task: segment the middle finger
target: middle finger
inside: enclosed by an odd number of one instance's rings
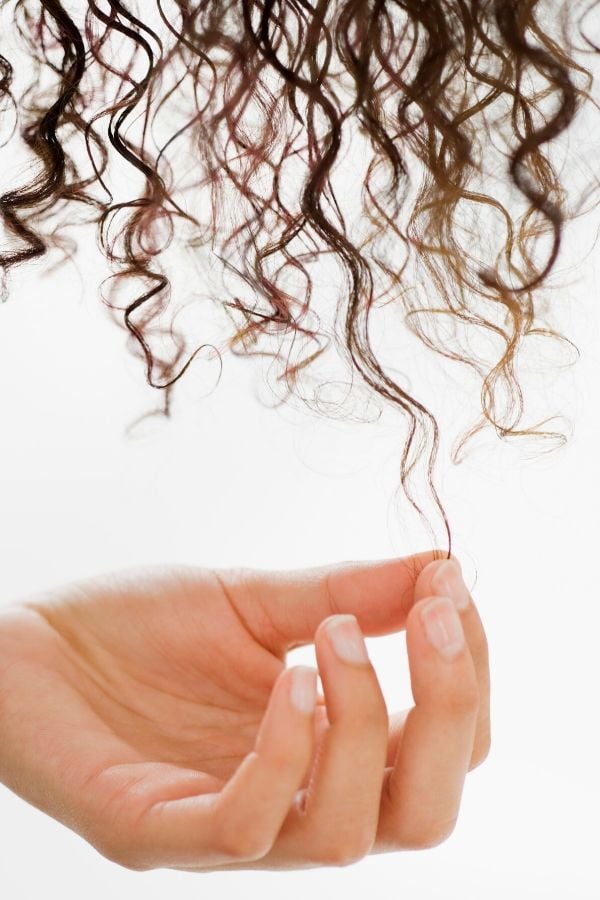
[[[302,846],[305,859],[324,864],[347,864],[363,857],[370,852],[376,838],[388,740],[388,719],[386,703],[375,671],[369,660],[363,638],[354,616],[334,615],[322,622],[315,635],[315,649],[326,702],[329,725],[323,733],[307,788],[301,793],[278,837],[278,849]]]
[[[460,567],[454,559],[450,561],[450,568],[446,570],[446,561],[435,561],[428,564],[421,572],[414,588],[414,604],[429,596],[462,594],[467,601],[460,611],[461,620],[466,640],[475,668],[480,698],[474,742],[469,768],[470,771],[484,761],[490,749],[490,676],[488,643],[480,616],[471,596],[462,579]],[[386,762],[387,767],[393,766],[404,731],[405,723],[410,710],[406,709],[390,715],[389,741]],[[443,584],[450,574],[450,583]]]

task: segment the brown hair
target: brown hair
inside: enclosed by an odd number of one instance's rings
[[[517,427],[523,415],[522,393],[513,367],[524,338],[532,334],[567,340],[541,323],[542,308],[533,300],[558,258],[564,223],[579,213],[567,207],[564,185],[544,149],[570,126],[584,102],[591,102],[592,74],[574,58],[599,51],[586,32],[586,20],[599,3],[543,3],[536,0],[353,0],[89,0],[80,20],[58,0],[0,2],[3,17],[12,14],[27,56],[25,61],[0,57],[0,102],[4,147],[18,129],[36,163],[32,179],[5,192],[0,199],[6,234],[0,253],[6,293],[8,269],[57,248],[66,259],[77,249],[62,212],[68,208],[71,225],[76,204],[98,228],[99,242],[113,270],[104,302],[119,313],[146,368],[147,382],[163,392],[163,413],[169,416],[171,391],[201,347],[191,351],[169,323],[172,351],[166,356],[151,346],[152,335],[165,335],[158,322],[170,308],[171,282],[160,259],[172,242],[210,251],[238,281],[237,295],[209,294],[230,317],[232,328],[224,347],[237,354],[267,354],[283,364],[278,379],[289,396],[334,339],[341,356],[371,390],[403,411],[409,426],[401,460],[401,484],[412,506],[422,515],[408,482],[430,436],[428,484],[445,522],[451,556],[451,530],[431,478],[439,441],[437,421],[425,406],[401,387],[372,350],[369,327],[374,311],[392,302],[403,307],[405,325],[432,351],[471,366],[482,379],[482,416],[458,448],[490,421],[501,438],[527,434],[556,439],[557,433]],[[370,154],[361,190],[366,236],[352,237],[332,181],[351,125],[357,125]],[[447,335],[436,343],[424,326],[441,319],[491,331],[503,344],[491,366],[458,352]],[[345,287],[329,328],[320,328],[309,265],[329,254],[339,264]],[[179,147],[193,155],[195,178],[186,185]],[[124,200],[115,199],[119,163],[127,179]],[[502,417],[496,409],[498,390],[508,391],[507,413]],[[436,302],[425,306],[417,288],[422,282]],[[546,236],[548,246],[541,262],[535,260],[536,245]],[[301,398],[320,413],[319,392]],[[113,302],[131,284],[133,292],[123,306]],[[504,186],[510,193],[512,215],[500,198]],[[499,249],[491,246],[501,227],[505,236]],[[279,338],[278,350],[267,350],[270,336]],[[26,80],[17,91],[15,72]]]

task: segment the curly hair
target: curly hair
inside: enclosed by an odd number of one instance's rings
[[[410,488],[410,477],[431,436],[427,481],[444,520],[451,556],[451,529],[432,480],[440,440],[436,419],[421,401],[403,389],[373,349],[371,335],[377,311],[394,302],[404,313],[404,325],[433,352],[468,365],[481,377],[482,415],[453,453],[489,422],[501,438],[528,435],[565,442],[564,435],[535,428],[519,429],[524,403],[514,364],[527,335],[568,340],[544,324],[540,290],[558,258],[565,223],[581,213],[582,206],[568,205],[563,183],[547,151],[591,98],[593,76],[582,60],[600,49],[587,34],[586,21],[599,3],[543,3],[538,0],[136,0],[88,0],[80,5],[52,0],[0,0],[3,42],[0,69],[3,149],[20,135],[31,158],[28,182],[10,187],[0,198],[5,233],[0,250],[3,296],[7,297],[9,269],[55,249],[66,260],[78,249],[67,229],[93,223],[112,274],[103,284],[102,300],[128,331],[132,351],[144,362],[147,382],[164,393],[161,414],[170,415],[171,390],[205,346],[222,366],[222,352],[270,356],[280,367],[281,403],[294,393],[316,412],[334,416],[339,408],[318,389],[304,391],[313,364],[333,344],[352,380],[357,373],[365,388],[402,410],[408,423],[399,479],[410,504],[424,518]],[[222,287],[204,294],[228,319],[227,337],[219,347],[205,342],[190,352],[173,327],[171,287],[165,260],[170,245],[210,251],[201,280],[206,287],[211,263],[221,261]],[[491,360],[461,353],[456,333],[433,337],[425,326],[435,321],[462,323],[474,333],[483,327],[498,339]],[[310,268],[328,256],[338,266],[332,280],[338,291],[335,303],[317,310]],[[362,232],[348,223],[342,203],[360,190]],[[360,183],[341,163],[351,152],[365,168]],[[500,391],[508,395],[504,412],[498,408]],[[168,335],[169,353],[155,345]],[[226,276],[237,280],[237,288],[225,288]],[[582,191],[588,203],[598,185]],[[545,239],[546,250],[536,259],[538,244]]]

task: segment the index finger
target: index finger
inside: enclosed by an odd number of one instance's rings
[[[266,646],[280,656],[294,647],[310,644],[321,621],[334,614],[353,614],[365,636],[381,636],[405,629],[407,615],[414,604],[414,589],[420,574],[430,562],[445,558],[445,551],[434,550],[382,561],[352,561],[297,570],[277,571],[253,569],[219,570],[218,575],[237,611],[254,631],[260,630],[256,637]]]

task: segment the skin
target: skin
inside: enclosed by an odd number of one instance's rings
[[[448,662],[429,643],[419,612],[441,589],[431,581],[442,563],[439,550],[383,562],[354,562],[297,571],[220,570],[180,567],[130,570],[62,588],[0,610],[0,780],[18,795],[83,836],[106,857],[129,869],[169,868],[198,871],[229,869],[288,869],[348,865],[369,854],[435,846],[451,834],[457,818],[465,775],[486,757],[490,745],[488,651],[483,627],[472,598],[460,616],[467,644]],[[415,706],[389,716],[373,664],[343,662],[335,655],[325,624],[339,614],[354,614],[364,636],[375,637],[405,630]],[[314,642],[323,692],[312,715],[297,710],[288,698],[293,669],[284,667],[287,651]]]

